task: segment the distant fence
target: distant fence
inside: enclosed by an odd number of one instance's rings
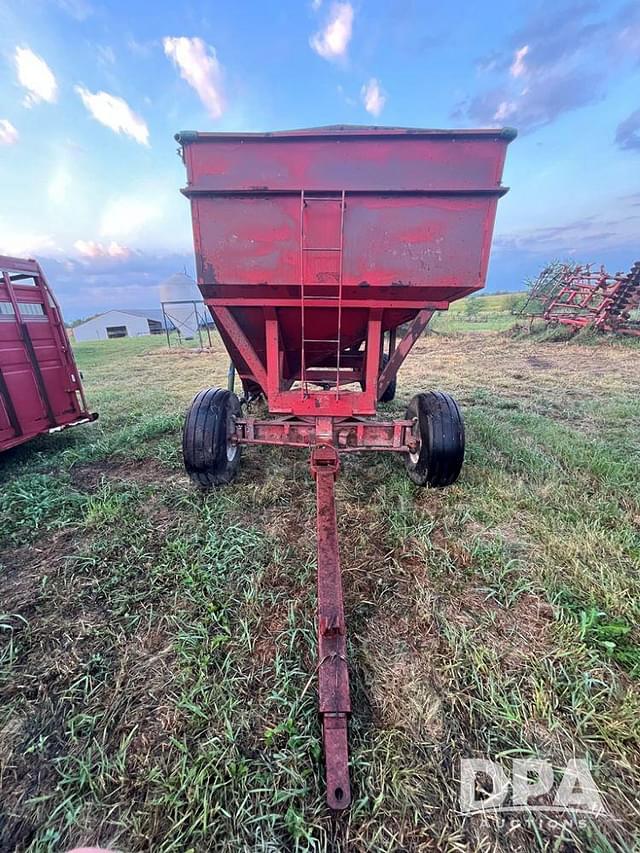
[[[211,335],[211,329],[216,326],[203,301],[193,300],[172,300],[161,302],[161,306],[166,333],[168,346],[172,347],[172,339],[169,326],[171,325],[177,334],[177,345],[181,346],[184,341],[192,340],[197,336],[201,348],[212,346]],[[206,334],[206,339],[203,334],[203,330]]]

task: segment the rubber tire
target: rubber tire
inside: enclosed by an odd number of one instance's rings
[[[233,428],[233,419],[241,413],[239,398],[233,393],[225,389],[210,388],[201,391],[194,397],[186,414],[183,429],[183,456],[185,468],[192,481],[200,487],[205,489],[230,483],[236,475],[239,466],[242,448],[238,444],[232,460],[227,457],[227,438],[229,430]]]
[[[397,385],[397,378],[395,376],[384,392],[379,401],[384,403],[393,401],[396,395]],[[389,360],[389,356],[384,352],[381,359],[381,371],[385,368]]]
[[[421,440],[421,445],[417,461],[412,460],[410,454],[405,454],[404,460],[408,475],[413,482],[421,486],[445,487],[455,482],[458,478],[464,461],[465,439],[464,421],[458,405],[452,396],[442,392],[434,391],[420,394],[413,397],[408,406],[405,417],[411,420],[416,418]]]
[[[387,387],[383,395],[379,398],[379,402],[390,402],[395,398],[397,386],[397,377],[395,377]],[[386,353],[382,353],[380,369],[381,373],[389,361],[389,357]],[[366,390],[365,382],[361,380],[360,384],[363,391]]]

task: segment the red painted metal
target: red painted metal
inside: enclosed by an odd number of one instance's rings
[[[334,127],[266,134],[217,134],[184,132],[177,135],[189,179],[183,194],[190,198],[199,286],[249,398],[262,391],[273,419],[239,418],[231,442],[250,445],[274,444],[310,448],[317,495],[319,698],[323,729],[329,807],[342,810],[351,801],[346,727],[350,709],[345,627],[337,536],[334,488],[340,453],[362,450],[417,451],[413,420],[366,421],[434,312],[484,286],[497,201],[507,190],[500,185],[506,149],[516,132],[509,130],[455,131]],[[387,335],[389,361],[381,372],[381,357]],[[403,324],[410,325],[396,347],[396,330]],[[360,389],[344,387],[358,381]]]
[[[318,611],[318,679],[319,709],[322,722],[326,772],[327,801],[332,809],[344,809],[351,803],[351,796],[348,763],[347,725],[351,710],[346,645],[346,632],[337,531],[334,485],[339,469],[339,458],[337,450],[329,444],[320,444],[311,453],[311,470],[316,482],[317,508],[317,550],[318,556],[317,579]]]
[[[328,442],[343,452],[369,450],[385,450],[399,452],[415,452],[415,439],[412,433],[413,421],[408,420],[382,421],[366,420],[362,418],[349,419],[331,418],[331,430]],[[237,420],[235,440],[238,444],[253,445],[279,445],[314,449],[318,440],[315,418],[301,419],[294,416],[284,419],[264,419],[246,418]]]
[[[618,273],[612,276],[601,266],[599,270],[594,270],[590,264],[582,266],[564,265],[558,271],[556,285],[550,294],[531,294],[542,302],[542,316],[546,321],[572,327],[576,329],[591,327],[599,331],[635,335],[640,334],[640,318],[636,316],[640,308],[640,262],[636,262],[628,274]]]
[[[37,261],[0,256],[0,451],[16,446],[40,434],[93,420],[98,416],[88,411],[79,373],[65,329],[59,306]]]
[[[497,202],[506,189],[500,185],[506,148],[514,131],[438,131],[385,128],[322,128],[269,134],[217,134],[186,132],[178,134],[189,182],[183,192],[191,201],[198,283],[246,389],[263,390],[273,412],[305,415],[310,412],[308,370],[316,366],[337,369],[346,350],[359,347],[358,368],[368,364],[377,381],[379,363],[371,345],[372,311],[380,311],[380,334],[391,332],[425,308],[444,309],[451,302],[483,287]],[[375,407],[374,385],[367,384],[369,392],[341,390],[333,394],[339,415],[373,414]],[[277,309],[281,371],[267,389],[266,307]],[[302,381],[299,393],[285,393],[294,381]]]
[[[410,325],[401,341],[400,345],[395,348],[395,336],[392,345],[393,351],[390,355],[388,363],[381,372],[378,382],[378,398],[382,397],[388,386],[393,380],[400,366],[409,353],[413,346],[428,324],[434,312],[428,309],[423,309],[416,316]]]

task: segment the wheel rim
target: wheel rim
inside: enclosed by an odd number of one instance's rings
[[[409,459],[412,465],[417,465],[419,460],[421,449],[421,438],[420,431],[418,423],[418,418],[414,418],[414,423],[412,429],[412,434],[416,441],[416,451],[413,452],[409,451]]]
[[[227,421],[227,434],[226,453],[227,461],[230,463],[234,461],[240,450],[240,446],[236,442],[232,441],[232,438],[235,434],[236,424],[234,416],[229,415]]]

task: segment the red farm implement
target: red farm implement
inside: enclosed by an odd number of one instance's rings
[[[58,304],[37,261],[0,256],[0,451],[8,449],[40,434],[93,420],[98,416],[88,411],[80,378]]]
[[[590,265],[555,264],[545,269],[532,284],[528,300],[521,313],[527,313],[528,308],[532,316],[540,315],[548,323],[568,326],[576,330],[588,327],[603,332],[640,336],[640,262],[636,262],[628,274],[618,273],[611,275],[602,267],[597,271]]]
[[[224,134],[184,132],[177,135],[189,182],[183,192],[191,201],[198,284],[244,387],[242,401],[229,390],[207,389],[196,395],[186,416],[183,438],[184,463],[193,481],[204,487],[228,483],[235,475],[243,446],[273,444],[308,448],[317,494],[319,706],[323,729],[328,806],[345,809],[351,799],[348,765],[347,722],[351,710],[334,489],[341,453],[366,450],[391,451],[401,456],[414,483],[444,487],[457,479],[464,456],[464,424],[455,400],[439,391],[413,397],[402,420],[374,420],[378,402],[393,399],[397,371],[435,312],[484,286],[497,201],[507,190],[500,185],[507,144],[516,136],[513,130],[441,131],[387,128],[331,127],[268,134]],[[271,417],[260,419],[246,415],[242,404],[259,395],[264,395]],[[407,324],[400,340],[396,332]]]

